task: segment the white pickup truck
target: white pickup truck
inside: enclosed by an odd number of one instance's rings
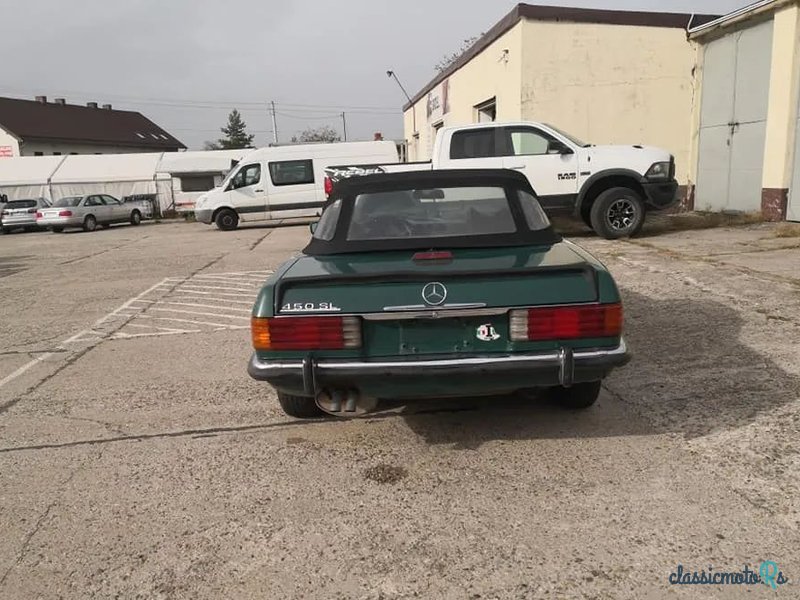
[[[519,170],[526,175],[547,213],[578,216],[598,234],[607,239],[615,239],[634,235],[641,229],[647,212],[668,209],[678,202],[674,158],[667,150],[637,145],[595,145],[586,143],[550,125],[532,122],[512,122],[508,123],[487,123],[443,128],[438,131],[431,162],[335,166],[326,169],[326,191],[330,191],[338,179],[359,174],[429,169],[496,168]]]

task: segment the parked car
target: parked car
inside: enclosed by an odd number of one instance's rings
[[[581,219],[599,235],[609,240],[636,235],[644,224],[646,213],[669,209],[678,202],[678,184],[675,178],[675,159],[667,150],[639,145],[596,145],[587,143],[548,124],[532,122],[511,122],[507,123],[487,123],[443,128],[438,131],[431,162],[333,166],[328,169],[326,187],[330,190],[334,181],[358,174],[433,169],[472,169],[503,168],[517,170],[525,174],[547,214],[571,216]]]
[[[0,229],[4,234],[9,233],[15,229],[22,228],[26,231],[34,231],[39,229],[36,219],[36,211],[49,207],[51,203],[45,198],[32,198],[30,199],[21,199],[4,202],[0,207]]]
[[[363,142],[306,144],[281,146],[257,149],[243,157],[237,166],[230,171],[219,187],[200,195],[195,204],[196,221],[212,224],[223,230],[236,229],[240,222],[259,221],[300,217],[314,217],[327,199],[323,187],[325,167],[344,162],[390,162],[398,160],[396,144],[390,141]]]
[[[568,408],[587,408],[598,398],[601,379],[630,359],[622,334],[622,304],[615,282],[605,267],[589,253],[555,233],[524,175],[508,170],[456,170],[376,175],[347,179],[338,184],[302,255],[287,261],[266,281],[253,307],[251,331],[254,351],[247,370],[253,378],[269,382],[277,390],[279,403],[287,414],[298,417],[360,414],[374,409],[378,400],[502,394],[542,387]]]
[[[133,225],[139,225],[146,210],[142,203],[122,203],[117,199],[106,194],[91,194],[93,195],[73,196],[62,198],[54,202],[52,207],[42,209],[36,213],[36,221],[39,226],[49,228],[55,232],[60,232],[67,228],[81,228],[85,231],[94,231],[98,225],[109,227],[115,223],[129,223]]]

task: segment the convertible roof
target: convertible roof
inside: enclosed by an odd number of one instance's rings
[[[328,208],[335,202],[341,201],[341,209],[335,217],[336,221],[333,237],[329,241],[314,236],[302,252],[308,255],[323,255],[420,249],[457,248],[480,248],[549,245],[562,240],[550,225],[544,229],[530,229],[525,218],[518,192],[523,191],[535,196],[527,178],[517,171],[498,169],[450,170],[415,171],[350,177],[336,182],[322,218],[333,218],[334,213],[327,215]],[[516,226],[516,231],[512,233],[492,234],[475,233],[474,235],[401,238],[381,240],[348,240],[348,233],[356,199],[360,194],[404,190],[418,190],[459,187],[504,188]]]

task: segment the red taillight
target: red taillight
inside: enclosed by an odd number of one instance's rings
[[[37,219],[43,217],[43,213],[37,211],[35,216],[36,216]]]
[[[255,350],[328,350],[361,347],[361,332],[359,317],[303,316],[305,317],[283,317],[265,318],[253,317],[251,323],[252,342]]]
[[[63,217],[69,217],[73,215],[72,211],[68,210],[61,210],[63,211],[59,211],[58,216]]]
[[[413,255],[412,260],[417,261],[448,261],[453,259],[453,254],[449,251],[428,251],[426,252],[418,252]]]
[[[332,192],[333,188],[333,183],[331,178],[327,176],[324,179],[324,192],[326,196],[330,196]]]
[[[602,304],[598,305],[580,305],[525,309],[510,311],[510,327],[511,339],[515,341],[540,341],[566,339],[615,337],[621,335],[623,318],[622,308],[620,304]]]

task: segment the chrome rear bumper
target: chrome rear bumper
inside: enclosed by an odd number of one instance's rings
[[[263,360],[253,353],[248,366],[248,372],[254,379],[268,381],[280,389],[284,383],[296,387],[300,380],[305,394],[314,395],[323,386],[329,383],[356,381],[360,378],[388,377],[416,379],[464,375],[530,376],[532,388],[539,380],[543,386],[552,381],[563,386],[569,386],[576,382],[597,380],[614,368],[625,365],[630,359],[626,343],[622,338],[617,347],[575,351],[565,346],[554,352],[543,353],[494,356],[490,355],[433,359],[368,361],[350,360],[318,360],[308,356],[302,360]]]

